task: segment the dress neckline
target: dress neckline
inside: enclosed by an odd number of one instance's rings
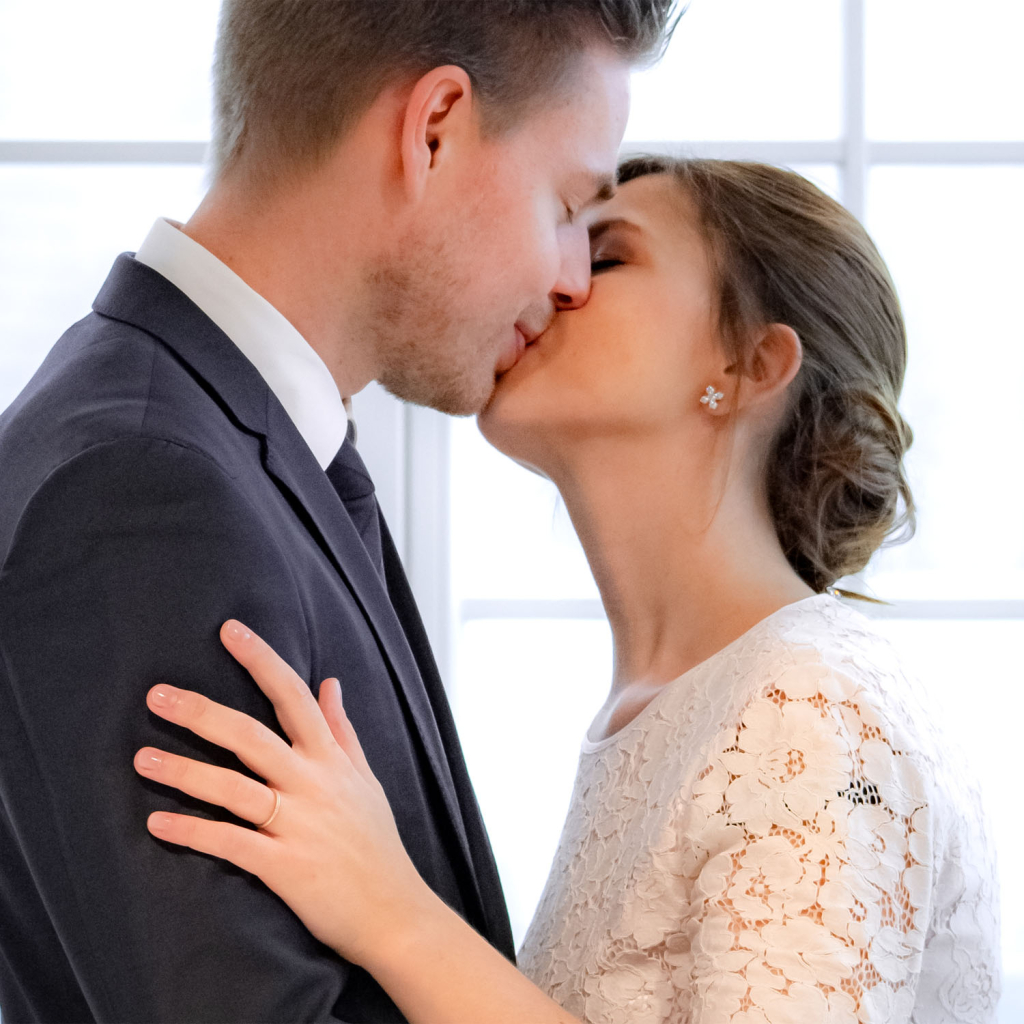
[[[744,644],[780,617],[798,610],[802,611],[818,604],[829,603],[838,606],[842,604],[841,600],[827,593],[818,593],[784,605],[756,623],[735,639],[663,686],[633,718],[613,733],[596,741],[590,740],[590,727],[585,731],[581,745],[581,754],[593,754],[601,751],[622,738],[649,715],[654,707],[662,701],[665,693],[677,689],[693,676],[704,671],[737,647]]]

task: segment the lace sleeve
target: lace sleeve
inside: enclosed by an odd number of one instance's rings
[[[925,938],[916,923],[927,919],[932,826],[919,763],[904,751],[872,702],[848,679],[817,664],[793,666],[745,708],[739,726],[721,735],[683,813],[685,839],[703,865],[695,881],[688,920],[693,1024],[808,1024],[821,1021],[889,1022],[908,1021],[914,1002],[914,980]]]

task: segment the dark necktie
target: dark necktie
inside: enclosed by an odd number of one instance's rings
[[[326,469],[326,474],[345,506],[354,525],[359,533],[372,562],[384,580],[383,552],[378,509],[373,482],[352,441],[354,429],[350,421],[345,440],[334,459]]]

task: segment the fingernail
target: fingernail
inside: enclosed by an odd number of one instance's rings
[[[167,831],[171,826],[172,820],[170,815],[165,813],[158,812],[150,815],[149,822],[149,828],[153,831]]]
[[[234,640],[241,642],[251,639],[251,634],[244,625],[236,620],[229,620],[226,624],[226,634]]]
[[[144,754],[140,752],[137,756],[136,763],[141,770],[152,771],[158,770],[163,765],[163,759],[156,755],[148,752]]]
[[[343,704],[343,699],[342,690],[340,682],[337,678],[333,678],[328,681],[336,685],[339,703]]]
[[[161,686],[151,690],[151,699],[152,703],[161,708],[171,708],[178,702],[178,695],[175,688],[167,686]]]

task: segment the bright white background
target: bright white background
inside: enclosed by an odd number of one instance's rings
[[[918,668],[983,780],[1002,862],[1005,972],[1002,1024],[1024,1018],[1024,878],[1015,870],[1022,842],[1018,725],[1024,720],[1024,517],[1024,334],[1018,309],[1024,275],[1024,5],[1006,0],[693,0],[663,65],[636,77],[626,147],[765,159],[800,169],[864,218],[892,269],[906,311],[912,352],[903,408],[917,435],[908,463],[919,506],[919,532],[912,544],[882,553],[862,582],[895,604],[883,624]],[[585,561],[552,488],[488,449],[472,424],[405,407],[372,388],[355,399],[363,449],[402,549],[449,685],[465,748],[501,868],[517,937],[522,936],[543,882],[570,792],[580,738],[609,685],[610,640]],[[116,253],[136,248],[157,214],[186,219],[202,194],[216,0],[0,0],[0,410],[17,394],[63,328],[86,312]]]

